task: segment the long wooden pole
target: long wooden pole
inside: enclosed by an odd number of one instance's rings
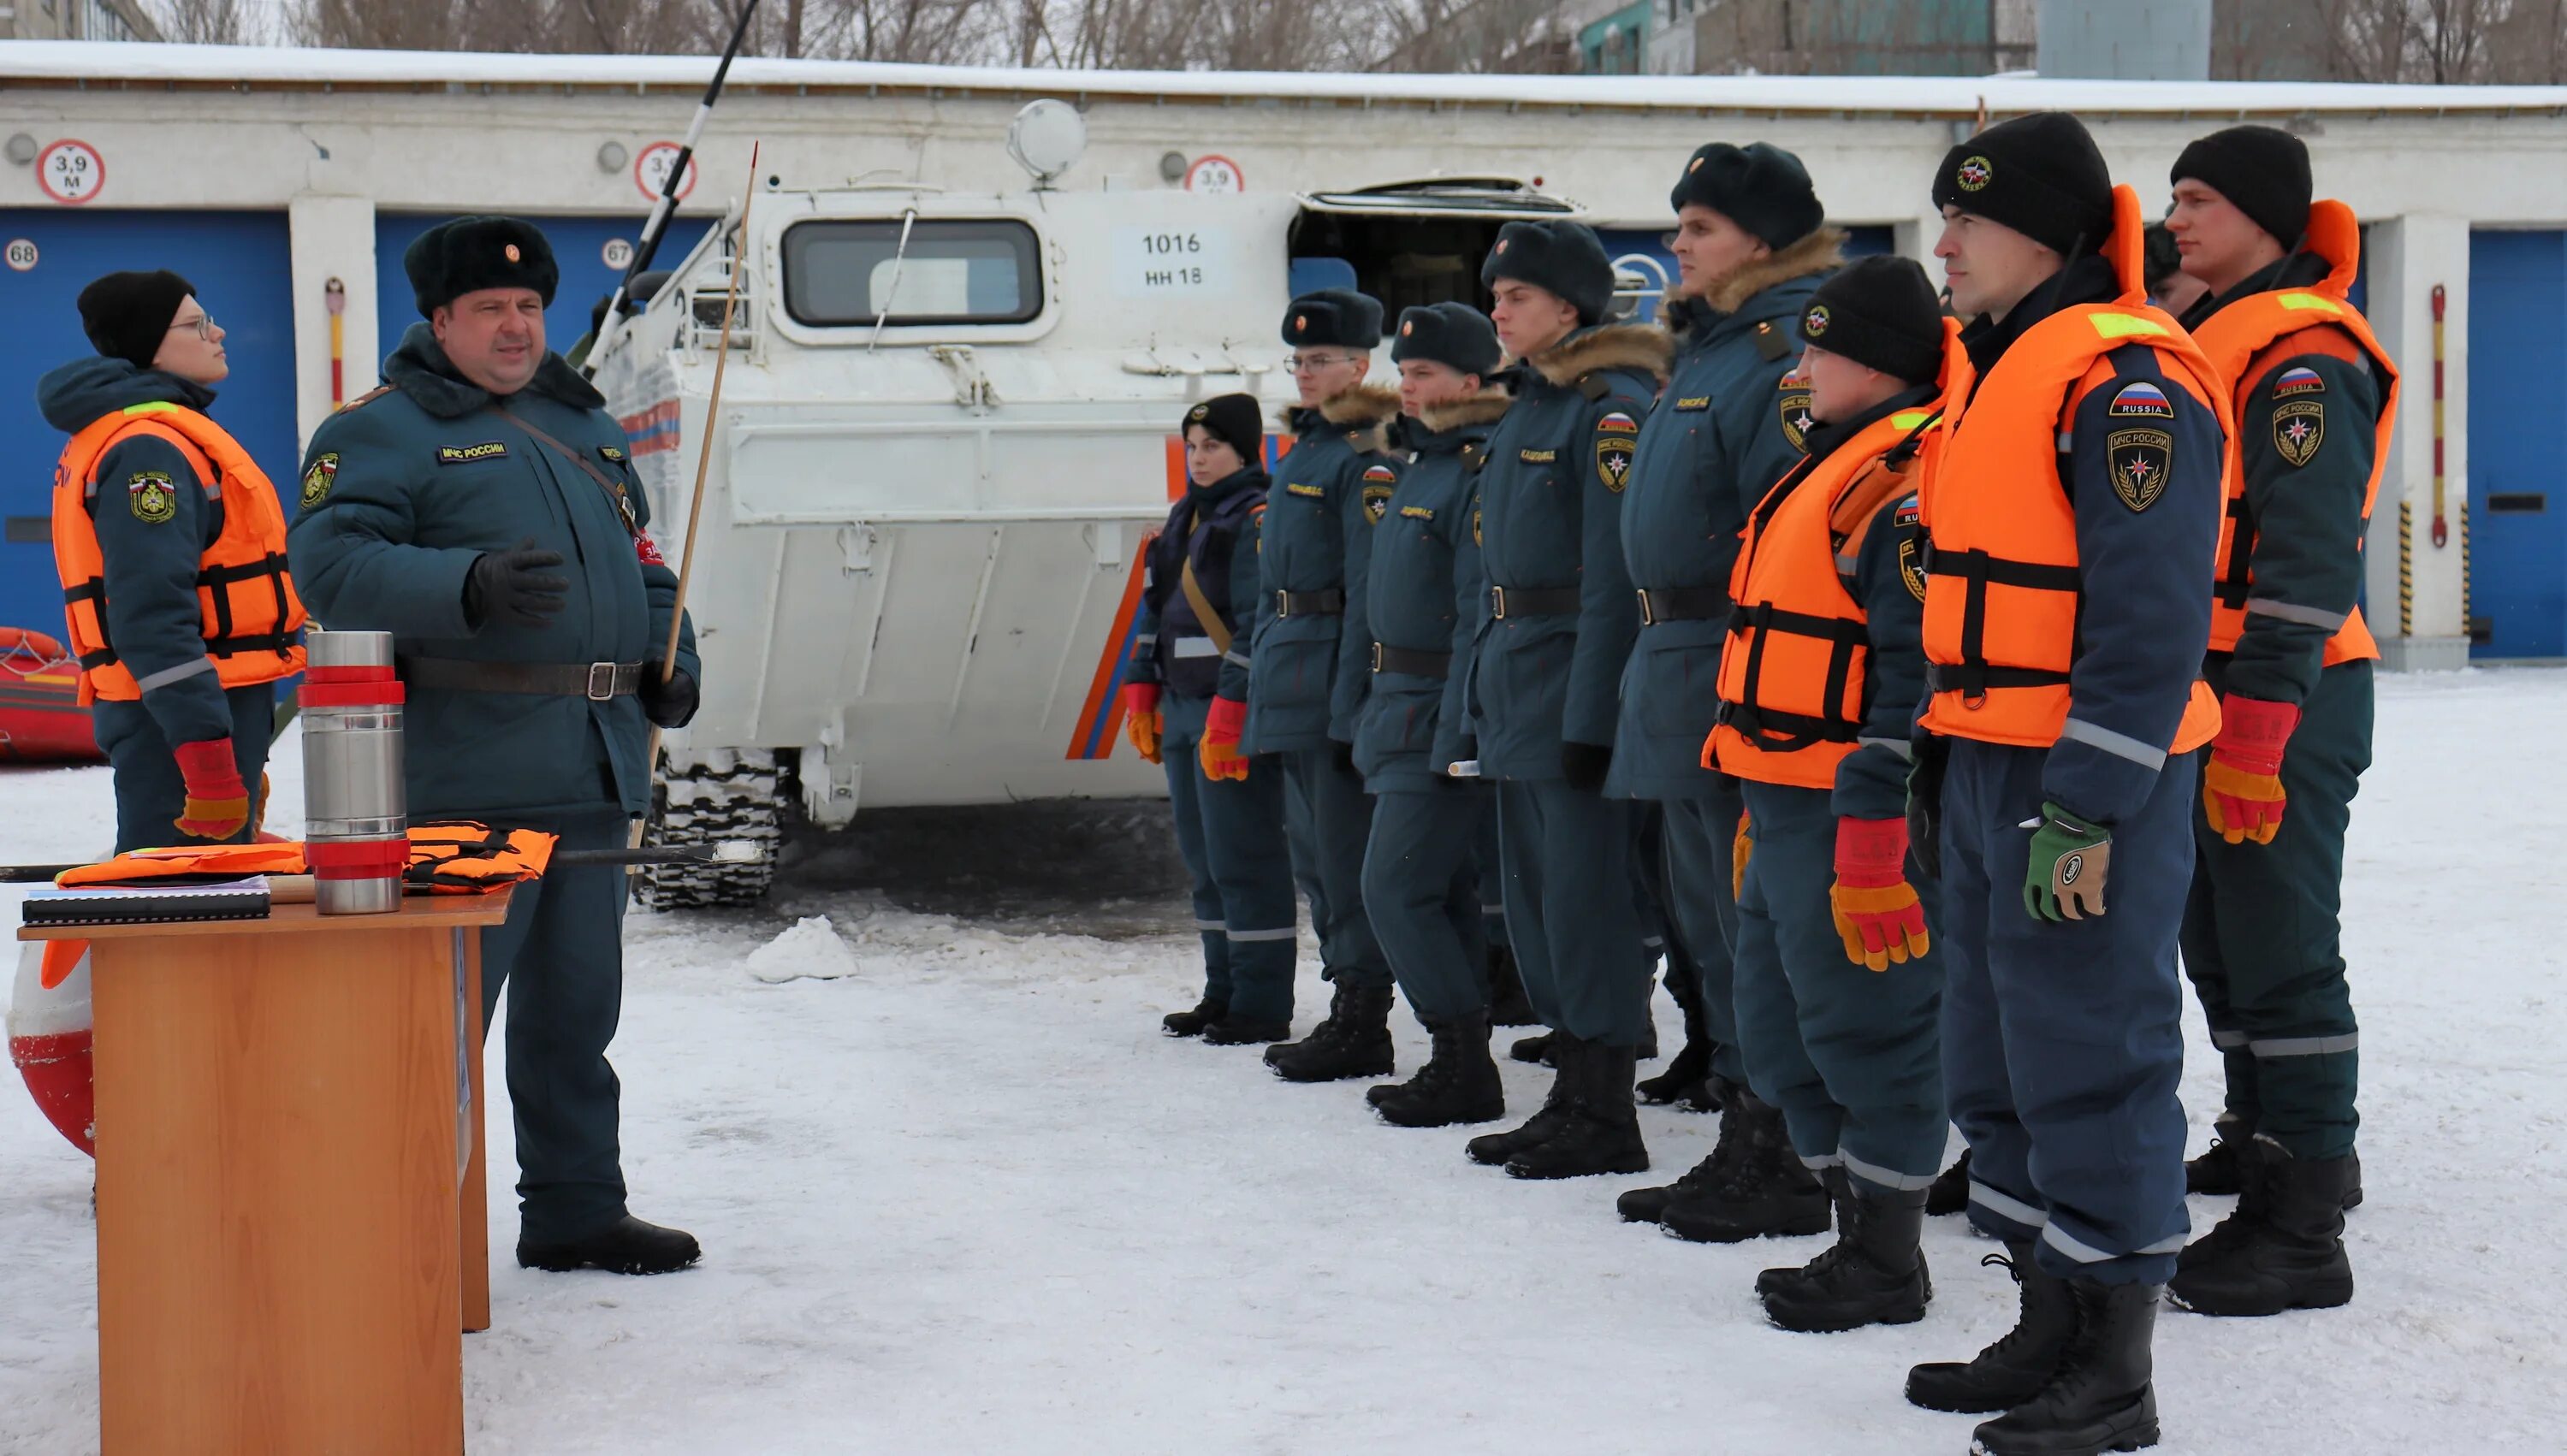
[[[713,440],[718,429],[718,415],[728,357],[741,271],[751,265],[752,239],[748,229],[758,173],[760,144],[753,142],[748,176],[737,227],[737,243],[727,280],[715,368],[708,402],[670,625],[662,659],[662,684],[672,681],[683,629]],[[655,724],[649,737],[647,757],[653,788],[659,786],[662,729]],[[640,846],[648,815],[633,826],[631,844]],[[680,327],[693,328],[692,317]]]

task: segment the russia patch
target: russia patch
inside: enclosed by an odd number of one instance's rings
[[[1808,384],[1808,376],[1801,364],[1795,363],[1792,367],[1778,382],[1778,390],[1789,391],[1798,388],[1806,388]]]
[[[1636,434],[1639,428],[1637,421],[1628,414],[1616,411],[1604,415],[1598,419],[1595,429],[1601,434]]]
[[[2174,417],[2174,410],[2166,394],[2154,384],[2140,381],[2128,384],[2114,397],[2108,408],[2108,414],[2114,417],[2132,417],[2169,420]]]
[[[2274,384],[2273,393],[2276,398],[2322,393],[2325,389],[2324,378],[2308,367],[2295,367],[2278,376]]]

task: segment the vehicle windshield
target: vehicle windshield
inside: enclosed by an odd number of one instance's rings
[[[1010,219],[916,220],[903,250],[901,218],[857,220],[813,219],[792,224],[782,237],[784,301],[791,319],[808,326],[872,326],[887,313],[891,325],[1022,323],[1039,315],[1043,301],[1036,235],[1027,224]]]

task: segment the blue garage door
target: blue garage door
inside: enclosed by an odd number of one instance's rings
[[[2567,493],[2554,459],[2552,423],[2567,415],[2567,232],[2489,230],[2472,233],[2470,254],[2467,492],[2472,574],[2471,615],[2484,625],[2472,655],[2510,658],[2567,656]]]
[[[629,217],[533,217],[553,245],[562,278],[553,304],[546,312],[547,347],[565,355],[587,332],[593,307],[619,283],[622,270],[609,268],[603,258],[610,242],[636,243],[645,217],[639,212]],[[377,216],[377,250],[380,344],[387,357],[397,346],[406,329],[421,321],[403,264],[403,253],[420,235],[452,215],[387,213]],[[657,267],[674,267],[702,237],[712,222],[712,218],[676,218],[654,261]]]
[[[295,394],[288,225],[284,213],[0,209],[0,240],[34,243],[37,265],[28,271],[0,270],[0,317],[10,321],[11,348],[0,354],[0,439],[12,464],[0,489],[0,623],[61,635],[64,611],[51,554],[49,523],[51,468],[67,438],[45,423],[35,401],[41,375],[66,362],[95,354],[82,329],[75,299],[87,282],[110,271],[172,268],[195,284],[205,310],[225,329],[230,375],[212,412],[272,476],[291,481],[299,465]],[[281,491],[291,509],[292,490]]]
[[[1597,233],[1608,256],[1625,265],[1649,280],[1653,287],[1675,280],[1677,270],[1673,255],[1661,242],[1665,230],[1603,229]],[[1894,251],[1894,230],[1888,225],[1857,225],[1846,227],[1848,237],[1844,251],[1849,258]],[[1657,298],[1644,298],[1634,316],[1643,321],[1656,320]]]

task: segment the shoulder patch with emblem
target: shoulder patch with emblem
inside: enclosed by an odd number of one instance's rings
[[[136,472],[129,480],[129,503],[133,516],[148,524],[165,523],[175,515],[175,486],[169,474],[156,471]]]
[[[1920,603],[1925,600],[1927,589],[1926,577],[1921,567],[1919,541],[1912,534],[1899,542],[1898,564],[1902,582],[1914,598]]]
[[[2306,466],[2322,446],[2325,435],[2323,401],[2303,398],[2277,404],[2272,417],[2273,441],[2277,451],[2287,463],[2296,468]]]
[[[2107,453],[2114,491],[2133,512],[2144,511],[2161,496],[2170,472],[2173,437],[2170,432],[2149,428],[2134,428],[2114,432],[2107,437]]]
[[[334,485],[340,457],[336,451],[317,455],[302,477],[299,498],[301,507],[308,510],[316,507],[325,501]]]
[[[1366,467],[1362,475],[1361,497],[1364,513],[1369,523],[1378,524],[1386,514],[1396,481],[1396,472],[1385,464]]]
[[[2306,367],[2293,367],[2275,378],[2272,394],[2276,399],[2323,393],[2326,389],[2324,378],[2314,370]]]
[[[2170,420],[2174,418],[2174,408],[2163,390],[2150,382],[2139,381],[2125,385],[2113,398],[2108,407],[2108,415],[2117,418],[2140,418]]]
[[[1604,419],[1625,421],[1624,428],[1608,432],[1600,421],[1593,446],[1597,480],[1609,491],[1618,495],[1627,485],[1636,445],[1636,426],[1629,424],[1629,416],[1609,415]]]
[[[597,447],[597,451],[601,458],[611,463],[624,463],[627,459],[627,453],[623,448],[613,445],[602,444]]]
[[[1796,365],[1778,380],[1779,397],[1777,406],[1786,438],[1795,449],[1805,449],[1807,433],[1815,423],[1811,414],[1812,398],[1807,376],[1800,366]]]
[[[442,445],[437,447],[436,458],[440,465],[475,463],[505,457],[508,451],[505,442],[493,440],[466,445]]]

